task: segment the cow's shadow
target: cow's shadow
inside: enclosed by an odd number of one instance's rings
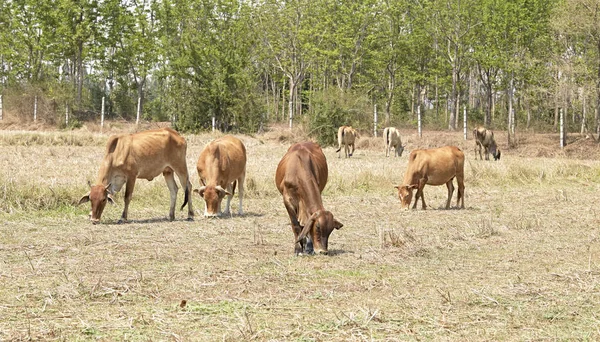
[[[334,249],[328,251],[328,255],[326,255],[332,257],[336,256],[341,255],[348,253],[354,254],[354,252],[353,251],[349,251],[341,249]]]
[[[118,220],[105,223],[108,225],[119,225],[140,224],[163,223],[186,222],[193,222],[199,219],[196,216],[196,218],[192,220],[186,219],[176,219],[172,221],[171,221],[166,217],[158,217],[160,218],[139,219],[131,220],[131,219],[125,222],[121,222]]]
[[[250,218],[262,217],[265,215],[262,213],[249,212],[245,212],[241,215],[237,214],[223,214],[219,216],[211,217],[204,217],[202,214],[197,216],[197,219],[209,219],[221,220],[226,219],[243,218],[247,217]]]

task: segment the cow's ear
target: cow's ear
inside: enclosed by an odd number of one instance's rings
[[[88,193],[85,195],[79,200],[78,205],[81,205],[82,204],[90,201],[89,195],[91,194],[89,193]]]
[[[395,189],[399,189],[401,187],[399,185],[395,185],[394,187]]]
[[[333,228],[337,229],[341,229],[343,226],[343,224],[335,219],[334,218],[333,227]]]
[[[420,186],[417,184],[411,184],[413,185],[408,185],[407,188],[410,189],[416,189]]]
[[[114,200],[111,194],[109,194],[111,193],[107,194],[107,198],[108,202],[112,205],[114,205]]]

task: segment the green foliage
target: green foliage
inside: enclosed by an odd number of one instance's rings
[[[314,112],[310,114],[309,127],[309,134],[314,137],[322,146],[337,145],[337,129],[343,125],[349,125],[359,130],[365,131],[369,129],[369,124],[372,120],[369,104],[367,99],[354,92],[341,90],[333,88],[328,91],[314,94],[311,98],[312,106]]]
[[[454,107],[466,101],[477,104],[471,113],[481,123],[485,112],[490,125],[501,126],[506,119],[506,106],[496,106],[497,113],[492,113],[492,93],[497,103],[505,102],[508,79],[514,81],[517,100],[517,122],[525,122],[528,111],[533,123],[552,121],[547,114],[557,102],[569,101],[570,110],[583,111],[585,97],[588,114],[599,105],[599,93],[590,91],[598,84],[600,30],[597,6],[586,6],[586,0],[481,0],[448,1],[444,0],[385,2],[370,0],[351,2],[318,0],[266,1],[215,0],[150,0],[133,4],[122,0],[55,0],[51,1],[11,0],[0,3],[0,80],[4,93],[6,88],[34,87],[58,108],[68,103],[75,113],[95,113],[99,111],[102,97],[108,95],[107,118],[135,119],[138,96],[142,99],[142,117],[148,120],[173,121],[179,129],[193,131],[210,129],[213,116],[220,127],[253,133],[271,117],[288,117],[287,101],[293,101],[293,116],[311,124],[317,137],[325,137],[332,128],[347,117],[362,117],[354,123],[371,130],[370,103],[379,103],[380,118],[389,114],[393,126],[413,125],[415,104],[433,104],[435,115],[424,113],[424,121],[435,128],[447,123],[444,107]],[[344,90],[364,103],[358,106],[328,100],[330,93]],[[454,127],[459,119],[450,115],[450,127]],[[81,114],[80,121],[92,117]]]

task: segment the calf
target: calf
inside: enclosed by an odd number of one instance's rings
[[[477,158],[477,150],[479,151],[479,155],[481,160],[483,160],[482,153],[482,147],[484,150],[485,160],[489,160],[489,154],[491,153],[495,160],[500,160],[501,153],[496,144],[493,131],[487,129],[481,126],[480,126],[473,130],[473,135],[476,141],[475,153]]]
[[[399,131],[394,127],[386,127],[383,132],[383,136],[385,148],[386,157],[389,157],[390,151],[393,146],[395,152],[395,156],[399,157],[402,155],[404,148],[402,145]]]
[[[197,164],[197,169],[202,187],[193,191],[205,200],[205,209],[204,216],[211,217],[221,215],[221,202],[226,194],[228,197],[224,214],[230,214],[230,202],[235,192],[236,182],[238,185],[238,190],[239,203],[238,214],[243,215],[242,203],[244,192],[244,185],[246,169],[246,150],[244,145],[238,138],[229,135],[216,139],[205,146],[199,157]]]
[[[426,184],[438,186],[446,184],[448,191],[448,197],[445,209],[449,209],[454,187],[452,183],[455,177],[458,184],[457,207],[460,202],[460,208],[464,208],[464,154],[458,147],[452,146],[446,146],[434,149],[413,150],[410,154],[407,168],[402,185],[396,186],[402,209],[408,209],[412,199],[412,193],[413,189],[417,189],[413,209],[416,208],[419,197],[422,199],[422,209],[426,209],[426,206],[423,194],[423,189]]]
[[[328,254],[328,238],[333,230],[342,228],[343,224],[335,219],[330,211],[325,210],[322,202],[321,193],[325,187],[328,177],[328,169],[326,159],[319,144],[311,142],[293,144],[283,157],[278,165],[275,178],[276,186],[281,194],[291,222],[295,240],[295,251],[296,255],[304,253],[311,254],[315,251],[320,254]]]
[[[344,145],[344,149],[346,158],[351,157],[354,152],[355,146],[354,148],[355,140],[359,137],[357,131],[350,126],[341,126],[338,130],[338,144],[339,146],[336,152],[338,152],[338,158],[342,157],[341,156],[341,149]],[[352,148],[352,152],[350,152],[350,147]]]

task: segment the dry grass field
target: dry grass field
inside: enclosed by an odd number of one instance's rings
[[[572,145],[560,152],[555,135],[520,135],[517,146],[507,150],[505,135],[496,133],[503,153],[501,162],[474,160],[472,137],[463,142],[461,133],[425,132],[420,140],[411,131],[404,134],[407,149],[454,144],[466,150],[466,210],[444,210],[446,187],[425,187],[428,210],[400,211],[393,186],[401,180],[408,156],[385,158],[380,139],[362,138],[354,157],[340,160],[332,147],[325,148],[330,172],[329,183],[323,194],[324,204],[345,226],[330,237],[330,256],[294,257],[293,237],[283,202],[274,185],[274,169],[292,141],[302,140],[302,136],[277,131],[254,137],[242,136],[249,152],[244,215],[215,219],[202,218],[203,202],[195,196],[196,221],[186,222],[186,211],[178,211],[176,222],[167,222],[169,194],[162,176],[152,181],[138,180],[129,212],[130,224],[116,225],[124,203],[120,192],[115,206],[106,208],[102,224],[92,226],[88,219],[89,205],[75,206],[88,189],[86,182],[95,180],[107,136],[86,129],[76,132],[27,132],[1,131],[0,143],[0,340],[152,340],[367,341],[446,340],[454,341],[515,340],[600,340],[600,153],[596,142],[571,138]],[[194,186],[199,186],[194,164],[203,146],[217,135],[188,136],[188,164]],[[237,212],[237,198],[233,198],[232,212]]]

